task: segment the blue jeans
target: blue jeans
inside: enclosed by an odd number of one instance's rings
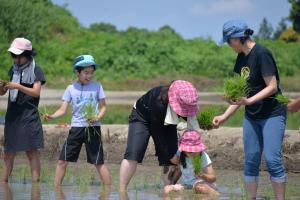
[[[259,168],[261,161],[261,157],[263,153],[264,155],[268,171],[269,172],[271,181],[279,183],[284,183],[286,180],[285,170],[282,161],[282,157],[281,153],[283,140],[285,131],[286,119],[285,115],[278,116],[265,119],[253,120],[246,117],[244,119],[243,130],[244,152],[245,157],[244,160],[244,179],[246,183],[257,182],[259,175]]]

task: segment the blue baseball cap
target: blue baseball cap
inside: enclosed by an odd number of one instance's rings
[[[75,71],[78,67],[82,67],[95,66],[96,69],[99,65],[95,63],[95,61],[93,57],[94,56],[88,55],[81,55],[77,57],[76,56],[73,66],[73,71]]]
[[[221,44],[226,43],[228,39],[233,38],[239,38],[247,36],[245,34],[246,29],[248,29],[248,26],[246,22],[242,20],[231,20],[224,23],[223,28],[223,37],[220,43]]]

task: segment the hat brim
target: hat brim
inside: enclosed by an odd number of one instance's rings
[[[179,151],[182,152],[188,152],[192,153],[201,152],[205,150],[206,150],[207,147],[204,145],[193,146],[192,148],[184,145],[180,145],[179,147]]]
[[[14,47],[11,47],[7,50],[10,52],[16,55],[19,55],[23,53],[24,51],[25,50],[21,50]]]

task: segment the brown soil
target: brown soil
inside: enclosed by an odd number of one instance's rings
[[[214,167],[220,169],[228,169],[241,170],[243,167],[243,153],[242,128],[226,128],[221,128],[203,133],[208,149],[209,154],[214,163]],[[123,157],[127,143],[127,135],[128,125],[103,125],[102,130],[102,137],[104,148],[106,162],[115,164],[119,164]],[[41,156],[44,158],[56,160],[67,136],[69,128],[56,128],[55,125],[44,125],[45,148],[41,152]],[[287,129],[283,146],[283,159],[287,170],[291,172],[300,172],[300,134],[296,131]],[[157,160],[155,156],[155,149],[152,140],[150,140],[146,154],[143,162],[148,165],[157,165]],[[0,126],[0,150],[3,151],[3,126]],[[83,148],[79,159],[85,159],[85,148]],[[263,160],[262,166],[263,171],[265,168],[265,164]]]

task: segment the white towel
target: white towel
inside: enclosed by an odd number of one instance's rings
[[[179,119],[178,115],[174,112],[170,105],[168,103],[167,111],[164,123],[164,125],[176,125],[180,124],[180,129],[184,129],[184,127],[182,127],[182,123],[179,123]],[[185,130],[186,129],[192,129],[198,131],[200,131],[200,127],[196,116],[191,116],[193,117],[187,117],[187,122]]]

